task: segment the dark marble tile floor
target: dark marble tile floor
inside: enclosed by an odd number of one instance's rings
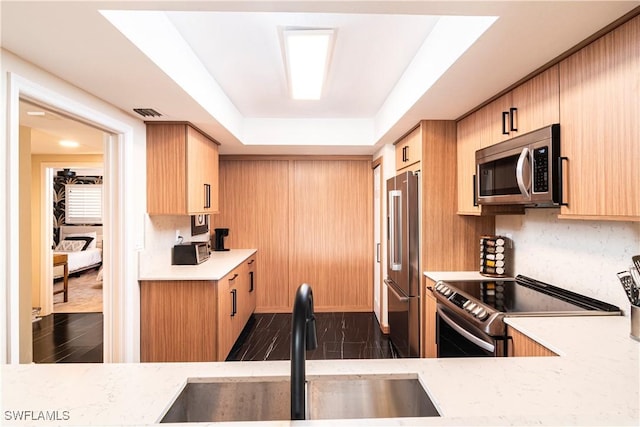
[[[315,313],[318,343],[317,349],[307,352],[306,356],[308,360],[319,359],[363,359],[396,358],[397,354],[390,342],[388,336],[383,335],[373,313]],[[291,313],[282,313],[280,314],[254,314],[249,321],[228,356],[227,361],[284,360],[290,359]]]
[[[103,363],[103,313],[55,313],[44,317],[39,321],[32,323],[33,343],[33,362],[38,363]]]

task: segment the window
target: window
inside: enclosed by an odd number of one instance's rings
[[[65,184],[65,198],[66,202],[65,211],[65,222],[68,224],[102,224],[102,184]]]

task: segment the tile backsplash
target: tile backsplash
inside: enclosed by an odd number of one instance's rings
[[[152,264],[155,262],[160,262],[164,263],[171,262],[171,249],[176,243],[176,230],[179,230],[184,243],[194,241],[209,241],[209,233],[193,236],[191,234],[191,216],[177,216],[163,215],[153,216],[145,215],[145,250],[140,253],[140,262],[144,264]]]
[[[629,269],[632,256],[640,254],[640,223],[635,222],[564,220],[558,220],[559,209],[526,209],[526,215],[505,215],[496,217],[496,234],[510,236],[514,243],[514,270],[516,274],[521,274],[619,306],[628,316],[629,304],[626,295],[616,275],[620,271]]]

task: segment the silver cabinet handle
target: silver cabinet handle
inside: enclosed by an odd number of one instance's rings
[[[445,314],[442,311],[438,310],[437,314],[451,327],[457,332],[465,338],[483,349],[490,352],[495,352],[495,345],[491,343],[485,341],[481,339],[470,333],[466,330],[460,326],[453,320]]]
[[[525,162],[529,157],[529,150],[526,146],[522,151],[518,159],[516,167],[516,177],[519,188],[522,194],[528,198],[530,198],[530,194],[529,190],[530,184],[525,186],[524,177],[524,166]]]

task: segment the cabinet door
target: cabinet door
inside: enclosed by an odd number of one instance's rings
[[[253,314],[256,308],[256,301],[257,303],[256,294],[257,277],[256,275],[257,269],[256,254],[246,262],[246,272],[245,270],[247,285],[247,290],[246,294],[247,300],[246,306],[247,308],[247,319]]]
[[[421,160],[422,150],[422,136],[421,127],[419,126],[406,136],[396,144],[395,152],[396,154],[396,171],[405,170],[416,170],[420,168],[413,165],[419,164]]]
[[[236,340],[238,335],[237,328],[238,330],[238,293],[235,281],[237,274],[235,270],[218,282],[218,323],[217,327],[218,333],[218,360],[224,361],[228,355]]]
[[[424,342],[423,349],[423,357],[430,358],[437,358],[436,330],[436,309],[437,305],[436,300],[430,289],[431,288],[435,287],[435,283],[427,278],[426,280],[427,284],[424,292],[425,298],[423,325],[423,338]]]
[[[474,176],[475,174],[475,154],[476,150],[480,149],[480,138],[476,129],[476,125],[478,117],[477,113],[473,113],[457,123],[457,162],[458,214],[473,215],[481,215],[480,207],[475,204]]]
[[[513,136],[536,130],[554,123],[559,123],[560,106],[559,95],[559,75],[558,66],[556,65],[534,77],[516,88],[512,92],[512,104],[517,110],[513,119],[516,130]]]
[[[504,112],[508,114],[512,105],[511,93],[508,93],[495,100],[476,112],[476,126],[478,134],[480,138],[480,147],[483,148],[494,145],[498,143],[516,136],[510,129],[510,121],[508,116],[504,116]]]
[[[587,46],[560,63],[561,149],[563,156],[569,157],[564,169],[565,195],[564,199],[569,205],[561,207],[561,217],[574,217],[587,219],[640,220],[640,119],[640,16],[630,21]]]
[[[217,180],[218,170],[218,148],[216,144],[196,130],[187,126],[187,209],[190,214],[218,212],[218,184]]]

